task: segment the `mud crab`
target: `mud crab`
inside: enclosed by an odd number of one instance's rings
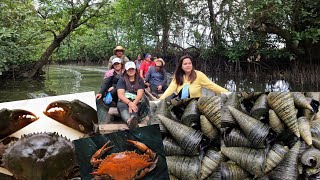
[[[12,109],[12,110],[5,108],[4,108],[0,110],[0,139],[1,139],[15,132],[33,122],[39,119],[36,115],[31,112],[25,110],[19,109]]]
[[[98,123],[97,114],[96,110],[92,108],[92,107],[85,103],[76,99],[77,100],[69,101],[63,100],[55,101],[49,104],[44,112],[45,115],[67,126],[77,130],[84,133],[89,133],[93,132],[95,128],[94,125]]]
[[[134,151],[128,151],[116,153],[107,156],[106,158],[102,159],[101,158],[102,155],[113,147],[113,146],[106,147],[112,142],[109,141],[100,148],[91,158],[90,162],[96,170],[91,173],[95,179],[104,179],[125,180],[138,179],[143,177],[149,172],[153,170],[156,166],[158,158],[156,154],[144,144],[140,142],[131,140],[126,140],[132,144],[140,150],[144,152],[142,155],[138,154]]]
[[[5,151],[2,158],[3,166],[13,173],[16,178],[21,179],[31,180],[38,179],[45,179],[49,180],[58,179],[65,176],[75,165],[75,156],[74,147],[71,141],[61,136],[56,133],[37,133],[35,134],[30,134],[22,136],[19,140],[14,143],[10,143],[8,148]]]

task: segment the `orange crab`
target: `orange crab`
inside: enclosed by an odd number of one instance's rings
[[[106,179],[121,180],[125,180],[138,179],[143,177],[149,172],[155,168],[158,158],[156,154],[144,144],[140,142],[131,140],[126,140],[132,144],[145,154],[138,154],[134,151],[126,151],[112,154],[101,160],[102,155],[114,146],[107,147],[107,145],[112,142],[109,141],[92,156],[90,162],[96,170],[91,173],[97,179]]]

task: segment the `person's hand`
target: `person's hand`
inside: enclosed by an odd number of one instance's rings
[[[113,90],[115,88],[113,86],[109,88],[108,91],[109,92]]]
[[[102,97],[102,93],[101,95],[100,93],[96,95],[96,98],[99,99]]]
[[[138,108],[136,104],[131,101],[130,101],[128,105],[129,107],[129,113],[136,112],[138,112]]]
[[[147,82],[144,83],[144,84],[149,87],[151,85]]]
[[[157,90],[160,91],[162,90],[162,85],[158,85],[160,86],[157,86]]]

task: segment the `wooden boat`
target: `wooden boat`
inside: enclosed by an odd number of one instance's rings
[[[109,106],[103,103],[102,100],[97,100],[97,110],[99,126],[99,130],[101,134],[104,134],[114,132],[121,130],[127,130],[128,128],[127,123],[122,120],[118,111],[116,105]],[[146,92],[142,100],[142,103],[145,103],[144,107],[145,112],[144,113],[145,116],[137,118],[141,120],[143,120],[139,123],[139,127],[147,126],[149,121],[149,115],[148,117],[149,107],[149,100],[154,101],[159,100],[151,94],[148,90],[144,91]]]

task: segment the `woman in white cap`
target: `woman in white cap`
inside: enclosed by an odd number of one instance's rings
[[[129,60],[124,54],[125,50],[122,46],[116,46],[113,51],[113,53],[114,55],[110,57],[110,58],[108,62],[108,67],[110,70],[112,65],[112,61],[114,58],[118,58],[122,59],[122,61],[125,65],[125,63],[130,61]]]
[[[117,89],[119,100],[117,106],[122,119],[124,121],[127,123],[130,129],[138,127],[138,115],[142,108],[140,108],[141,103],[140,102],[144,94],[144,81],[139,75],[137,71],[136,66],[134,62],[130,61],[125,64],[125,71],[122,78],[118,81],[117,85]]]
[[[118,80],[122,77],[124,69],[123,66],[124,68],[123,64],[122,59],[118,58],[114,58],[112,61],[112,63],[111,70],[108,70],[108,72],[104,79],[100,89],[100,91],[96,96],[96,97],[98,100],[106,96],[108,92],[111,92],[112,97],[112,101],[116,103],[118,102],[118,99],[116,87]]]

